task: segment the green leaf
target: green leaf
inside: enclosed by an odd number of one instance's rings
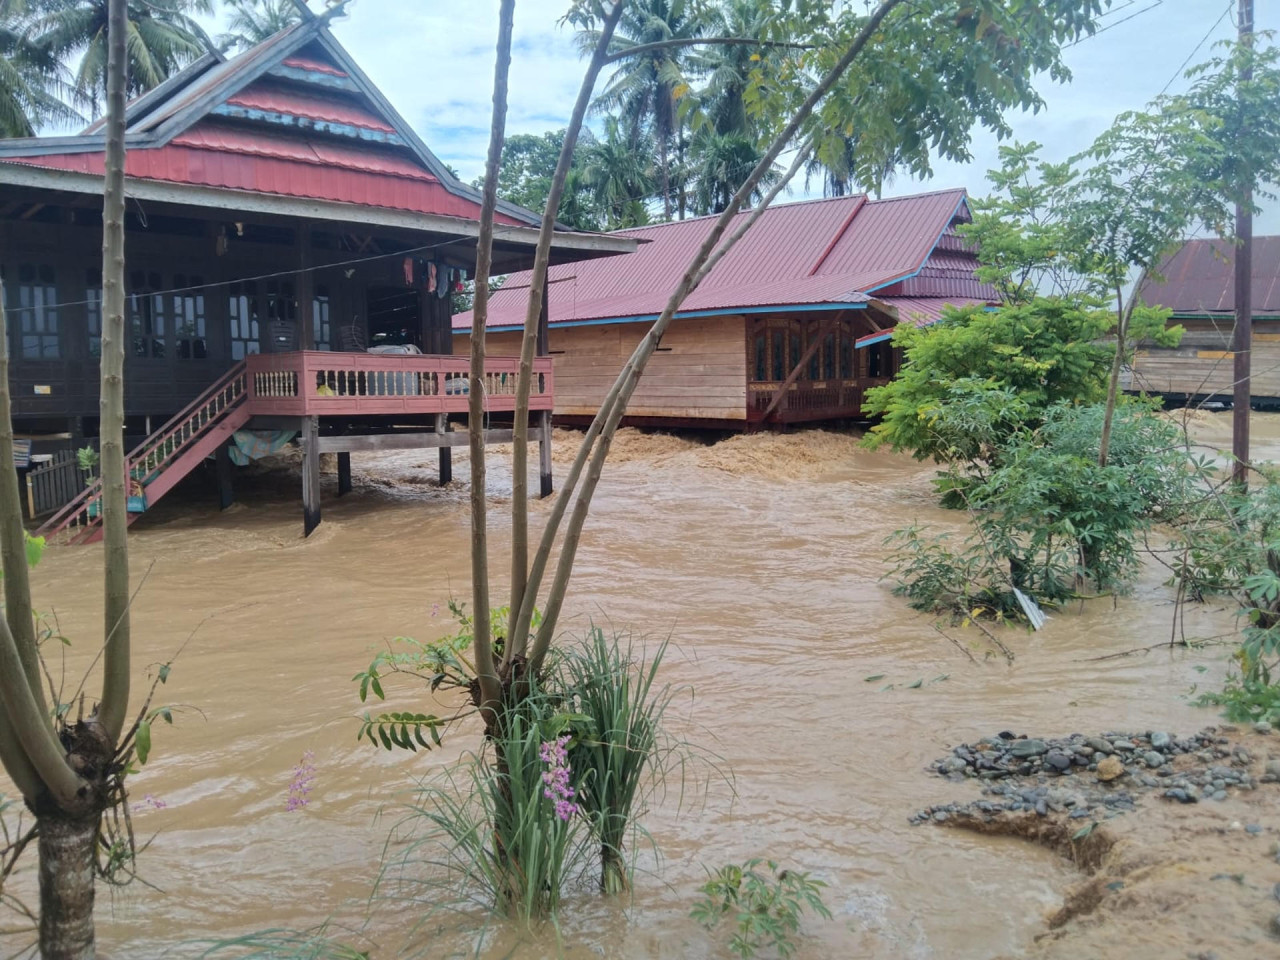
[[[382,700],[386,700],[379,678],[376,674],[372,674],[369,678],[369,684],[377,697]]]
[[[171,671],[171,664],[162,664],[158,670],[158,678],[161,683],[166,683]]]
[[[873,682],[884,679],[885,674],[875,674],[864,678],[864,682]]]
[[[907,689],[918,689],[922,687],[923,683],[923,678],[918,679],[918,680],[907,686]]]
[[[1097,821],[1091,821],[1076,831],[1071,838],[1073,841],[1083,839],[1091,835],[1097,825]]]
[[[140,765],[145,765],[151,750],[151,727],[148,721],[144,720],[139,722],[135,737],[135,751]]]

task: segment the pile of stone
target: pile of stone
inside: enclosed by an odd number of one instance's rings
[[[1195,803],[1203,799],[1225,800],[1233,790],[1253,790],[1261,782],[1280,782],[1280,760],[1268,760],[1261,778],[1249,772],[1253,758],[1243,745],[1233,745],[1225,734],[1235,729],[1210,727],[1186,739],[1159,730],[1142,733],[1111,732],[1096,736],[1073,735],[1059,739],[1030,738],[1007,732],[954,748],[951,755],[935,761],[930,769],[951,780],[971,778],[983,781],[983,800],[964,804],[946,804],[927,808],[910,817],[913,823],[944,822],[957,813],[989,815],[1004,812],[1032,811],[1043,817],[1053,811],[1077,819],[1102,819],[1134,809],[1135,793],[1153,793],[1174,802]],[[1270,725],[1257,724],[1255,732],[1270,733]]]

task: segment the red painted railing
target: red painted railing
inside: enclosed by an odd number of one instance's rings
[[[253,414],[295,416],[378,415],[467,412],[468,406],[468,358],[436,355],[390,355],[300,351],[285,353],[252,355],[247,360],[247,387],[249,408]],[[485,409],[493,413],[514,411],[519,358],[487,358],[484,377]],[[551,357],[535,358],[530,409],[551,410],[553,405],[553,373]]]

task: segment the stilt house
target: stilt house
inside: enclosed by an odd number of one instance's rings
[[[298,432],[305,440],[304,500],[307,532],[319,521],[318,453],[339,453],[339,492],[350,488],[350,453],[388,448],[440,447],[442,481],[450,477],[448,417],[467,409],[466,365],[452,354],[451,295],[475,261],[479,194],[457,180],[383,97],[316,16],[229,60],[212,52],[127,106],[126,401],[135,509],[150,506],[207,457],[219,463],[224,502],[231,498],[229,443],[249,430]],[[15,425],[19,432],[76,447],[97,434],[102,289],[100,276],[104,138],[100,122],[77,135],[0,141],[0,267],[6,288]],[[494,270],[508,273],[531,265],[539,216],[502,203],[495,235]],[[62,505],[45,530],[73,524],[92,536],[97,524],[97,489],[57,482],[34,491],[35,513]],[[634,250],[632,238],[561,232],[553,244],[553,263]],[[498,414],[512,409],[517,360],[495,353],[486,370],[486,404]],[[537,359],[533,403],[546,437],[554,394],[551,361]],[[550,489],[549,448],[544,451],[544,489]]]
[[[746,430],[771,425],[860,418],[866,389],[889,381],[900,360],[889,341],[896,322],[936,322],[945,306],[993,303],[997,292],[975,278],[976,256],[956,228],[970,219],[965,192],[957,189],[883,200],[857,196],[792,203],[770,208],[685,302],[639,384],[625,422],[640,425]],[[640,240],[638,251],[625,257],[552,267],[548,281],[549,345],[556,381],[555,420],[573,423],[591,418],[629,355],[660,312],[689,261],[714,224],[713,216],[626,230],[614,235]],[[500,353],[516,352],[528,292],[528,274],[515,274],[493,296],[489,307],[490,349]],[[455,352],[466,353],[471,322],[470,313],[454,317]]]
[[[1145,346],[1138,350],[1129,372],[1128,388],[1165,396],[1173,404],[1193,404],[1232,400],[1234,382],[1232,340],[1235,320],[1234,271],[1235,247],[1224,240],[1189,240],[1159,269],[1160,278],[1144,277],[1137,294],[1144,303],[1172,310],[1171,324],[1183,325],[1185,332],[1179,346],[1172,348]],[[1271,408],[1280,406],[1280,236],[1254,237],[1252,260],[1252,360],[1251,393],[1256,405]]]

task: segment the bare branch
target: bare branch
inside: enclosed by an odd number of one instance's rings
[[[528,575],[528,423],[533,361],[549,262],[550,248],[560,201],[571,166],[578,138],[598,76],[607,59],[606,54],[626,1],[618,0],[605,18],[595,50],[586,72],[568,125],[544,210],[531,276],[522,341],[513,426],[512,553],[511,593],[507,648],[504,657],[504,668],[508,668],[516,656],[524,656],[529,630],[528,621],[520,618]]]

